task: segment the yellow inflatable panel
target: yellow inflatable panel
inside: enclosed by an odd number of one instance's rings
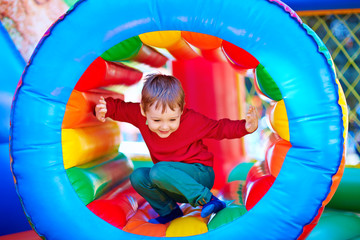
[[[182,40],[181,31],[158,31],[154,32],[150,32],[142,34],[139,35],[140,39],[144,44],[155,47],[162,48],[171,48],[171,46],[175,45],[177,42]]]
[[[207,224],[203,221],[197,217],[191,216],[188,216],[184,217],[178,218],[172,221],[171,222],[166,231],[166,237],[180,237],[191,236],[200,234],[208,232]]]
[[[203,233],[208,232],[207,224],[209,221],[210,216],[203,218],[201,216],[201,207],[194,208],[188,203],[183,205],[182,203],[181,208],[184,214],[184,217],[178,218],[172,221],[169,225],[166,232],[166,237],[177,237],[197,235]]]
[[[110,121],[103,124],[96,126],[83,128],[71,129],[62,129],[62,140],[63,160],[65,169],[80,165],[91,161],[102,156],[115,152],[117,152],[120,144],[120,128],[119,123]]]
[[[287,113],[284,101],[282,100],[281,100],[277,102],[276,103],[270,112],[270,122],[273,129],[281,138],[285,140],[290,141],[290,139],[289,126]]]
[[[336,79],[336,83],[338,87],[339,100],[338,103],[341,106],[343,115],[344,132],[343,133],[344,139],[347,139],[348,127],[349,122],[348,121],[348,110],[346,101],[346,97],[345,96],[342,88],[340,83],[338,79]]]
[[[167,49],[172,56],[178,60],[185,60],[194,58],[199,56],[183,38],[182,39],[181,31],[158,31],[154,32],[150,32],[139,35],[141,41],[145,44],[154,47],[163,48]]]

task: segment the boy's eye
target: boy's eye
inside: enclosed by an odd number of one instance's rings
[[[160,122],[160,120],[152,120],[155,122]]]
[[[174,122],[175,121],[177,120],[175,119],[170,119],[170,121]]]

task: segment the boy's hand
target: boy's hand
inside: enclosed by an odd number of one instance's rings
[[[245,126],[246,130],[250,133],[254,132],[258,127],[258,118],[257,113],[255,107],[251,106],[250,106],[245,119],[246,121]]]
[[[101,96],[99,100],[99,102],[95,107],[95,111],[97,119],[102,122],[105,122],[105,117],[107,110],[106,106],[106,102],[103,96]]]

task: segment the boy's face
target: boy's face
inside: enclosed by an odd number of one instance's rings
[[[159,137],[163,138],[167,138],[170,134],[174,132],[179,128],[182,111],[181,111],[180,107],[176,107],[173,111],[168,105],[163,113],[162,109],[163,110],[161,106],[157,108],[155,108],[156,104],[156,103],[149,107],[148,112],[144,112],[142,108],[141,109],[141,114],[147,118],[148,126],[151,131],[156,133]]]

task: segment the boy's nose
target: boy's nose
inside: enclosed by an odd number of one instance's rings
[[[163,124],[160,126],[160,130],[162,131],[166,131],[170,129],[168,124]]]

